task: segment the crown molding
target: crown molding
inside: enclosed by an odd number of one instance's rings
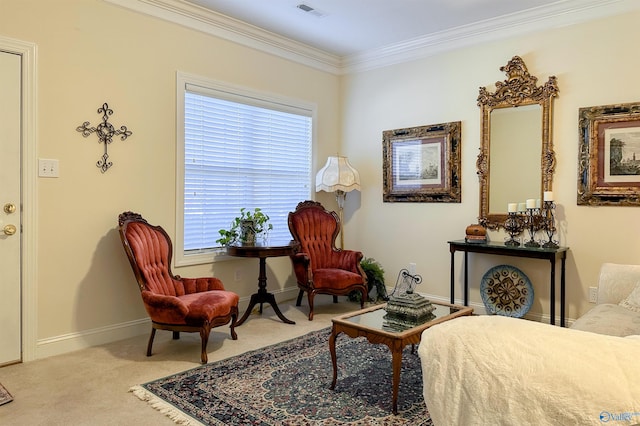
[[[342,57],[309,46],[182,0],[103,0],[116,5],[193,29],[302,64],[316,69],[338,75],[365,71],[429,57],[439,53],[483,43],[576,24],[640,9],[640,3],[636,0],[568,0],[459,27],[427,35],[369,51]]]
[[[572,25],[640,9],[640,3],[636,0],[567,0],[548,6],[544,6],[467,25],[435,33],[343,58],[342,69],[343,74],[365,71],[424,58],[448,51],[479,44]]]
[[[336,74],[340,72],[341,64],[341,57],[290,39],[281,36],[210,10],[193,4],[183,0],[104,0],[104,1],[139,13],[158,18],[211,35],[274,55],[324,71]]]

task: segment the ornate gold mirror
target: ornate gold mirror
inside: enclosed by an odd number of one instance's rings
[[[551,76],[543,86],[537,86],[537,78],[530,75],[524,62],[520,57],[514,56],[506,65],[499,69],[507,74],[507,80],[495,82],[495,92],[491,93],[484,87],[480,87],[477,105],[481,107],[481,144],[476,166],[480,185],[480,200],[479,223],[490,229],[498,229],[502,227],[507,217],[507,207],[509,203],[524,202],[525,199],[541,199],[544,191],[551,191],[555,162],[552,139],[552,102],[558,91],[556,77]]]

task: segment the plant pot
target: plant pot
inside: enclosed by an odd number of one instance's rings
[[[240,241],[244,244],[255,244],[256,238],[255,226],[255,222],[251,220],[242,220],[240,224]]]

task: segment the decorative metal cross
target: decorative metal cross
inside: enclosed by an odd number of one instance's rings
[[[114,136],[121,136],[120,139],[124,141],[133,133],[128,130],[126,126],[121,126],[120,129],[115,129],[111,123],[108,123],[109,116],[113,114],[113,110],[111,110],[106,102],[96,111],[100,114],[103,114],[102,119],[103,122],[96,127],[89,128],[90,123],[86,121],[80,126],[75,129],[79,132],[82,132],[83,137],[88,137],[91,133],[96,132],[99,139],[99,143],[104,143],[104,153],[102,156],[101,160],[97,161],[96,166],[100,168],[103,174],[114,164],[108,160],[109,157],[107,147],[111,143]]]

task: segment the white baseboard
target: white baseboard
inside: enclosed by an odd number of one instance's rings
[[[78,350],[101,345],[142,335],[149,335],[151,328],[151,323],[149,318],[144,318],[118,324],[56,336],[38,340],[36,346],[36,359],[58,355]],[[294,299],[298,296],[298,287],[291,287],[272,292],[278,302]],[[242,315],[248,306],[251,296],[240,298],[239,307],[240,315]]]
[[[135,320],[103,327],[38,340],[36,347],[36,359],[62,354],[73,351],[125,339],[144,334],[148,334],[151,329],[151,323],[148,317],[143,319]]]
[[[94,346],[101,345],[150,333],[150,321],[147,317],[118,324],[38,340],[36,350],[36,359],[57,355]],[[283,289],[272,292],[278,303],[295,299],[300,291],[296,286]],[[534,313],[525,315],[526,319],[545,323],[549,323],[549,316]],[[431,301],[449,303],[449,298],[423,293],[419,293]],[[473,302],[468,305],[474,308],[474,314],[488,314],[483,304]],[[251,296],[241,297],[239,304],[240,316],[247,309]],[[567,318],[567,327],[575,320]],[[462,300],[456,300],[456,303],[462,304]],[[556,325],[561,321],[556,317]]]
[[[550,323],[550,315],[537,313],[527,313],[524,317],[525,319],[543,323]],[[480,315],[484,315],[488,314],[486,308],[483,303],[470,302],[468,306],[474,308],[474,314]],[[450,299],[445,297],[438,296],[425,293],[418,293],[430,300],[437,302],[450,303]],[[570,327],[576,319],[571,318],[565,318],[566,326]],[[560,326],[560,316],[556,315],[555,324]],[[463,300],[459,300],[455,299],[455,304],[463,305]]]
[[[299,292],[299,288],[297,287],[290,287],[283,289],[272,291],[269,292],[273,293],[277,303],[291,300],[296,299]],[[248,296],[240,298],[239,305],[240,317],[247,308],[251,298],[251,296]]]

